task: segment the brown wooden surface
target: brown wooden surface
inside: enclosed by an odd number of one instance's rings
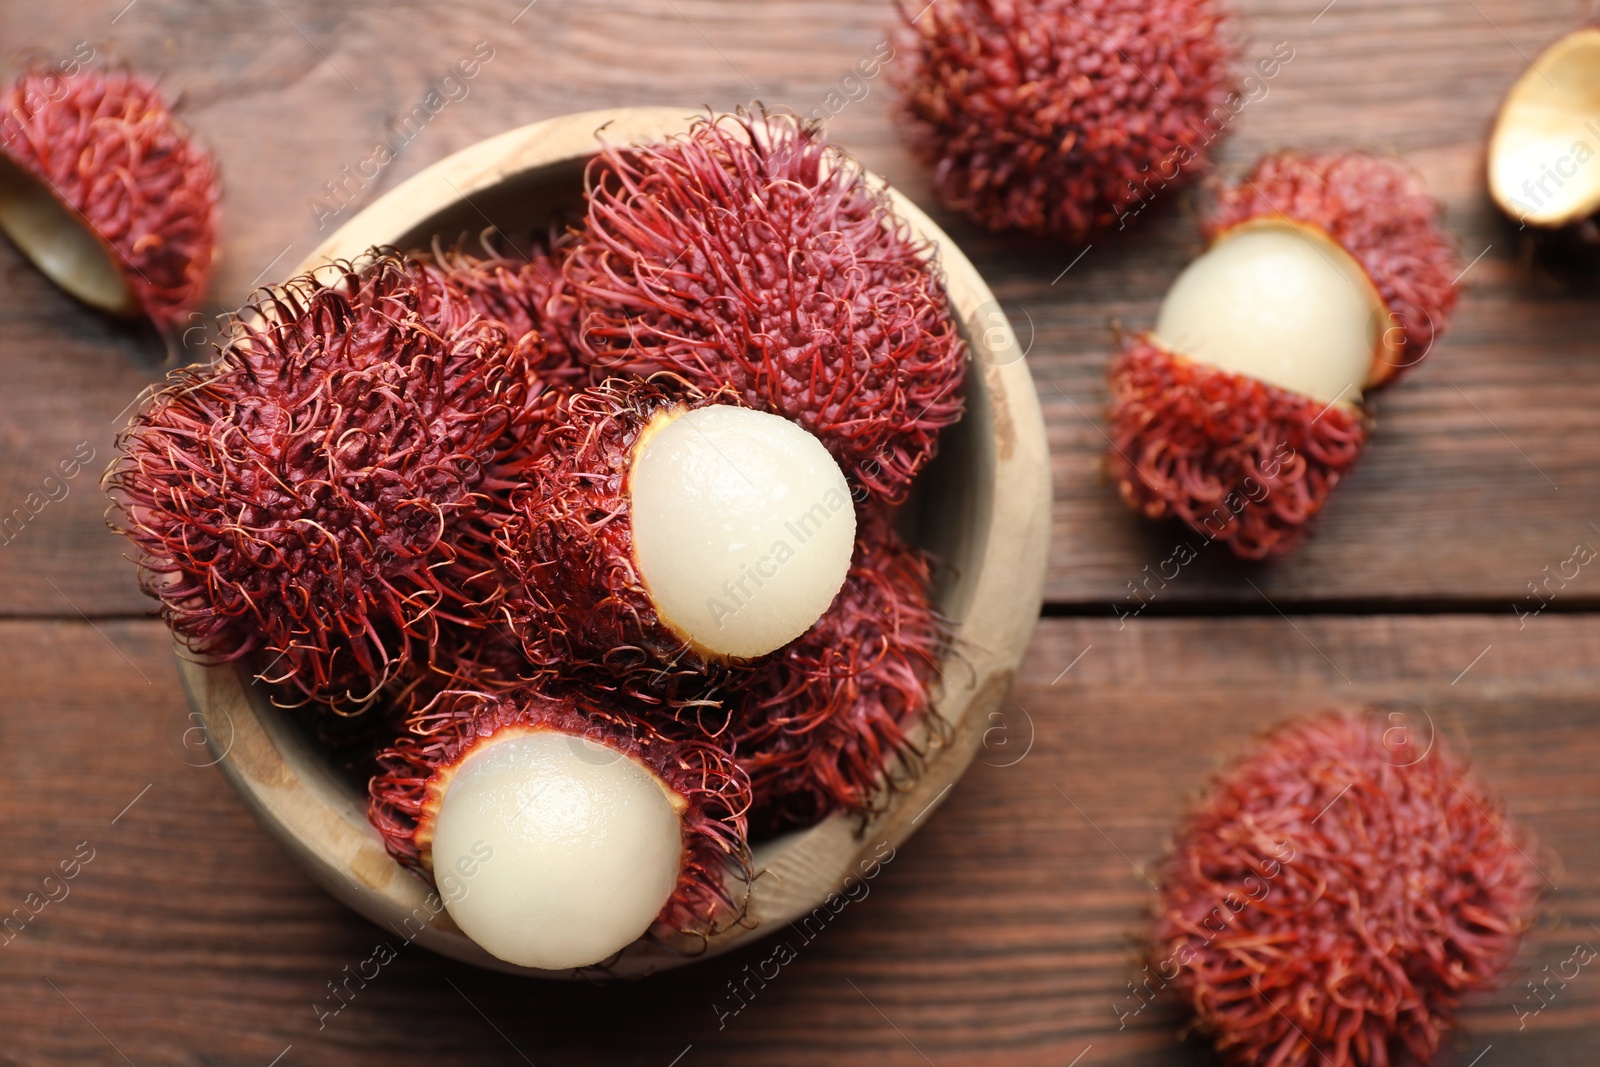
[[[1510,605],[1600,524],[1599,282],[1541,267],[1484,196],[1480,148],[1500,93],[1543,46],[1590,12],[1584,2],[1338,0],[1319,17],[1323,0],[1237,3],[1249,57],[1290,41],[1296,57],[1240,117],[1222,165],[1236,169],[1278,144],[1353,144],[1404,153],[1444,201],[1472,271],[1454,328],[1425,367],[1380,400],[1380,431],[1360,470],[1336,497],[1318,536],[1294,561],[1266,569],[1198,561],[1123,629],[1110,614],[1145,567],[1168,557],[1181,531],[1143,525],[1123,509],[1098,473],[1110,322],[1144,327],[1198,239],[1180,196],[1142,220],[1137,232],[1082,250],[989,237],[936,212],[992,283],[1030,352],[1055,451],[1056,529],[1049,594],[1047,618],[989,752],[877,880],[720,1031],[727,981],[768,955],[762,947],[638,985],[586,989],[498,978],[407,950],[320,1031],[313,1006],[387,934],[350,915],[288,865],[183,737],[189,724],[160,624],[149,621],[93,486],[120,411],[160,372],[154,343],[81,312],[0,241],[0,508],[9,511],[84,440],[97,451],[92,467],[0,553],[0,754],[0,908],[16,908],[84,840],[96,857],[0,954],[0,1063],[271,1064],[379,1062],[715,1064],[1094,1064],[1207,1063],[1204,1053],[1175,1042],[1176,1014],[1153,1006],[1116,1028],[1150,891],[1144,880],[1184,800],[1259,727],[1316,706],[1412,701],[1469,742],[1477,765],[1540,836],[1553,887],[1548,916],[1522,958],[1532,974],[1599,940],[1600,788],[1600,602],[1600,578],[1587,570],[1521,631]],[[887,4],[698,0],[537,0],[512,0],[354,5],[305,0],[144,0],[42,5],[0,2],[0,43],[64,57],[80,39],[161,76],[220,155],[226,178],[225,260],[212,295],[220,310],[304,255],[321,238],[309,204],[482,40],[496,50],[461,100],[449,102],[356,200],[356,208],[441,156],[508,127],[576,109],[654,103],[733,105],[755,97],[810,112],[876,44],[890,18]],[[1589,968],[1519,1032],[1517,986],[1476,1000],[1447,1064],[1587,1064],[1600,1048],[1600,980]],[[921,203],[928,183],[896,137],[883,75],[833,120],[835,136]]]

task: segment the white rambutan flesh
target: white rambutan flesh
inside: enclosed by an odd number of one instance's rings
[[[742,407],[713,405],[691,410],[665,413],[640,436],[630,480],[633,541],[640,575],[664,624],[699,650],[717,657],[751,658],[775,651],[805,632],[825,612],[844,583],[855,539],[855,515],[849,487],[838,465],[816,437],[782,417]]]
[[[1306,395],[1325,403],[1357,403],[1385,339],[1386,315],[1383,301],[1358,262],[1334,241],[1314,229],[1281,219],[1246,224],[1223,236],[1179,276],[1165,299],[1154,335],[1163,346],[1190,359]]]
[[[683,848],[679,811],[682,801],[648,768],[610,747],[554,730],[503,732],[473,749],[454,772],[445,789],[433,830],[432,865],[436,879],[451,871],[461,890],[446,896],[447,910],[464,933],[495,957],[521,966],[558,970],[589,966],[606,960],[647,932],[678,884]]]

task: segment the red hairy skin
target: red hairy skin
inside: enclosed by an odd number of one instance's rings
[[[765,661],[730,691],[731,711],[727,739],[753,783],[756,815],[765,831],[812,825],[836,811],[867,815],[882,805],[886,787],[898,785],[891,773],[895,763],[914,773],[922,755],[912,744],[911,731],[920,724],[936,729],[943,724],[932,711],[932,694],[950,638],[949,626],[937,613],[930,599],[931,561],[927,555],[900,540],[885,517],[870,510],[863,514],[852,564],[842,590],[826,614],[809,631]]]
[[[944,0],[931,6],[920,0],[899,0],[905,28],[895,40],[905,59],[891,69],[902,95],[901,109],[914,153],[933,170],[934,190],[942,203],[988,228],[1056,235],[1074,242],[1138,213],[1149,198],[1187,183],[1206,169],[1212,141],[1224,133],[1242,104],[1235,90],[1234,50],[1221,36],[1221,6],[1211,0]]]
[[[1203,226],[1212,243],[1232,228],[1259,218],[1282,216],[1323,229],[1361,264],[1389,310],[1390,339],[1399,342],[1397,354],[1375,366],[1368,386],[1384,384],[1423,360],[1445,330],[1458,298],[1456,279],[1461,271],[1456,240],[1442,227],[1440,205],[1425,193],[1416,174],[1397,161],[1354,152],[1311,154],[1285,151],[1264,157],[1244,180],[1221,188]]]
[[[484,241],[486,256],[476,257],[457,248],[445,249],[435,245],[431,254],[413,253],[417,259],[442,275],[466,295],[472,307],[485,318],[504,324],[513,344],[533,346],[534,354],[528,361],[552,387],[570,389],[589,376],[586,368],[577,360],[569,340],[575,332],[576,302],[565,286],[561,266],[575,241],[571,234],[556,237],[549,245],[534,244],[528,260],[507,256]]]
[[[1109,371],[1111,394],[1109,471],[1126,503],[1150,518],[1175,517],[1206,538],[1224,542],[1238,557],[1255,560],[1282,555],[1297,545],[1337,484],[1354,466],[1367,444],[1368,426],[1362,413],[1340,404],[1325,405],[1306,396],[1199,363],[1164,350],[1147,335],[1128,338]]]
[[[1492,987],[1514,959],[1521,937],[1533,924],[1542,888],[1527,855],[1534,845],[1507,817],[1499,803],[1435,737],[1428,749],[1375,715],[1327,715],[1281,726],[1219,778],[1206,801],[1188,819],[1162,869],[1160,911],[1152,967],[1195,1011],[1195,1028],[1212,1039],[1224,1063],[1241,1067],[1363,1067],[1431,1061],[1466,992]]]
[[[879,497],[898,501],[936,451],[938,431],[961,418],[966,354],[929,248],[915,239],[882,192],[870,188],[858,163],[824,140],[818,127],[788,115],[740,112],[700,120],[689,133],[653,147],[608,148],[590,165],[587,224],[564,264],[564,278],[580,309],[576,344],[597,377],[671,372],[706,393],[732,386],[748,406],[787,417],[820,438],[852,480]]]
[[[171,335],[199,303],[210,280],[216,246],[219,193],[217,171],[209,152],[174,118],[162,94],[152,83],[125,70],[84,70],[69,78],[44,67],[25,71],[5,95],[0,120],[5,155],[42,181],[110,247],[139,308],[160,331]]]
[[[483,320],[460,294],[414,265],[376,251],[361,265],[297,279],[241,312],[233,338],[212,365],[175,371],[168,386],[148,398],[118,439],[120,454],[106,478],[117,512],[113,526],[137,546],[142,584],[174,632],[194,653],[224,661],[260,654],[263,680],[290,685],[306,697],[360,710],[413,660],[436,644],[441,619],[481,627],[499,592],[488,534],[502,519],[553,400],[502,327]]]
[[[427,713],[411,720],[407,732],[377,756],[379,771],[371,778],[369,817],[393,856],[408,867],[431,871],[432,822],[442,799],[440,772],[458,766],[474,748],[504,729],[549,729],[605,745],[647,767],[689,803],[681,816],[685,849],[678,885],[657,920],[656,934],[677,933],[702,938],[742,918],[751,873],[747,837],[750,785],[746,775],[723,749],[702,741],[670,740],[650,729],[638,715],[573,694],[556,697],[531,687],[504,694],[449,692]],[[730,891],[729,881],[746,887],[738,893]]]
[[[718,677],[742,665],[703,657],[660,619],[638,572],[632,537],[630,476],[639,435],[653,419],[679,406],[691,408],[738,401],[728,390],[706,398],[690,390],[688,401],[654,383],[614,379],[564,398],[545,431],[545,447],[523,472],[525,487],[512,495],[512,516],[496,533],[495,546],[507,588],[503,610],[533,666],[568,675],[581,671],[589,685],[606,692],[619,691],[648,702],[695,701]]]

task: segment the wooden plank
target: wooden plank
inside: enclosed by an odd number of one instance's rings
[[[1522,237],[1492,211],[1482,190],[1481,145],[1500,96],[1530,57],[1584,13],[1576,1],[1533,10],[1506,0],[1427,0],[1397,9],[1379,0],[1341,0],[1316,19],[1320,1],[1253,0],[1239,5],[1245,56],[1262,55],[1287,40],[1296,56],[1241,115],[1221,159],[1231,171],[1276,145],[1359,145],[1406,154],[1442,198],[1467,259],[1485,253],[1466,278],[1471,288],[1450,334],[1428,364],[1379,402],[1380,431],[1362,466],[1333,502],[1319,535],[1297,558],[1275,567],[1240,568],[1210,549],[1161,595],[1166,606],[1224,602],[1262,607],[1246,576],[1276,603],[1509,602],[1592,532],[1600,473],[1590,456],[1600,395],[1593,279],[1556,279],[1527,260]],[[6,5],[7,39],[66,54],[79,39],[159,74],[221,157],[226,179],[225,249],[213,309],[236,306],[256,282],[274,280],[344,217],[441,156],[512,126],[574,110],[642,103],[735,105],[756,96],[806,112],[836,110],[834,134],[921,203],[929,203],[927,174],[909,158],[892,122],[887,73],[867,82],[864,99],[830,98],[857,62],[873,54],[890,16],[883,2],[617,1],[584,5],[478,0],[452,4],[448,19],[392,6],[327,5],[301,0],[239,8],[176,0],[102,0],[78,5]],[[938,215],[987,276],[1026,338],[1055,447],[1055,541],[1049,599],[1106,610],[1175,550],[1183,531],[1141,522],[1122,507],[1100,473],[1103,376],[1114,321],[1136,330],[1152,323],[1165,288],[1197,247],[1184,196],[1170,198],[1129,234],[1102,239],[1063,277],[1081,249],[981,234],[960,220]],[[85,440],[106,460],[113,418],[156,372],[154,344],[82,314],[0,241],[0,511],[22,505],[53,464]],[[83,478],[0,554],[0,615],[127,613],[145,610],[117,544],[102,531],[98,495]],[[494,52],[471,79],[446,86],[436,115],[403,123],[481,43]],[[379,140],[406,143],[370,180],[353,178]],[[1589,578],[1563,595],[1600,601]]]
[[[17,908],[82,841],[95,851],[59,902],[48,904],[0,953],[0,1026],[9,1063],[116,1062],[112,1044],[132,1063],[259,1063],[312,1064],[383,1058],[385,1063],[532,1063],[745,1064],[1072,1064],[1181,1064],[1207,1061],[1175,1040],[1179,1015],[1158,1005],[1120,1022],[1153,894],[1146,882],[1188,797],[1258,729],[1309,709],[1387,701],[1423,707],[1449,736],[1465,736],[1477,767],[1541,839],[1540,865],[1555,881],[1546,916],[1519,962],[1526,977],[1567,959],[1577,941],[1600,946],[1600,800],[1599,615],[1512,621],[1459,616],[1201,620],[1046,620],[981,760],[911,840],[828,923],[779,932],[796,958],[774,969],[771,942],[655,979],[603,987],[537,983],[482,973],[426,954],[345,911],[293,870],[199,756],[182,743],[189,724],[158,623],[0,622],[0,676],[7,679],[0,806],[8,859],[0,868],[0,905]],[[1587,1061],[1600,1038],[1600,980],[1587,969],[1519,1032],[1514,1006],[1531,1003],[1521,984],[1475,998],[1440,1065],[1466,1067],[1490,1044],[1493,1062],[1549,1067]],[[363,967],[381,941],[400,951],[334,1016],[328,985]],[[727,986],[766,969],[739,1010]]]

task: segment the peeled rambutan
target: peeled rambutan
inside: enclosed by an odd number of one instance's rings
[[[169,335],[199,303],[210,279],[217,240],[218,182],[213,158],[174,117],[156,86],[127,70],[82,70],[71,76],[36,66],[24,72],[5,95],[0,120],[0,225],[47,276],[84,303],[121,316],[143,315]]]
[[[1533,847],[1490,793],[1453,755],[1440,737],[1421,753],[1412,732],[1370,715],[1327,715],[1281,726],[1218,778],[1208,798],[1188,819],[1162,869],[1160,913],[1152,964],[1162,982],[1175,988],[1195,1013],[1195,1027],[1213,1041],[1224,1062],[1242,1067],[1345,1067],[1430,1062],[1465,993],[1491,986],[1512,961],[1537,907],[1541,884],[1526,852]]]
[[[114,526],[137,546],[142,585],[177,636],[195,653],[225,661],[259,652],[266,663],[261,676],[342,707],[364,707],[410,660],[433,646],[441,619],[482,626],[499,592],[489,533],[508,511],[508,496],[534,447],[551,399],[524,357],[532,349],[509,346],[505,329],[478,316],[462,293],[414,265],[377,250],[364,261],[297,278],[241,312],[233,338],[212,365],[175,371],[170,385],[148,398],[119,437],[120,454],[106,478],[117,512]]]
[[[724,750],[703,741],[668,740],[635,716],[572,693],[558,697],[530,688],[507,694],[449,693],[378,757],[379,771],[370,781],[371,818],[393,856],[457,890],[441,893],[455,923],[489,953],[518,965],[564,970],[601,964],[647,932],[705,937],[742,916],[744,895],[729,888],[750,878],[745,826],[750,799],[748,779]]]
[[[942,657],[949,645],[950,628],[937,612],[930,598],[931,562],[927,554],[905,543],[881,513],[864,514],[848,576],[831,608],[807,632],[733,684],[727,740],[750,777],[755,799],[753,813],[765,831],[810,825],[835,812],[871,813],[895,784],[894,769],[913,770],[922,755],[912,737],[919,725],[936,732],[941,723],[931,709]]]
[[[1309,155],[1283,153],[1265,158],[1241,183],[1222,191],[1206,227],[1212,245],[1173,283],[1153,333],[1127,337],[1110,370],[1111,472],[1125,501],[1151,518],[1175,516],[1209,539],[1224,541],[1240,557],[1256,559],[1283,554],[1298,544],[1333,489],[1357,462],[1369,435],[1362,390],[1381,386],[1426,355],[1442,332],[1455,302],[1454,242],[1439,225],[1437,205],[1421,193],[1415,178],[1396,163],[1361,154]]]
[[[495,537],[508,589],[503,608],[533,664],[559,671],[590,668],[593,684],[671,700],[678,690],[704,689],[706,671],[737,666],[775,650],[805,631],[827,609],[848,570],[856,516],[843,473],[818,440],[787,419],[739,405],[731,389],[705,395],[648,382],[615,379],[565,398],[544,433],[544,449],[524,471],[526,487],[512,496],[513,515]]]
[[[1150,197],[1188,182],[1206,169],[1211,143],[1226,131],[1243,98],[1235,92],[1234,49],[1223,39],[1221,5],[1210,0],[946,0],[934,4],[900,1],[906,27],[896,41],[906,63],[894,69],[914,152],[933,169],[934,189],[941,202],[991,229],[1047,233],[1076,241],[1137,214]]]
[[[1223,186],[1204,220],[1205,233],[1212,243],[1247,223],[1285,218],[1321,230],[1354,258],[1381,297],[1385,312],[1383,349],[1362,386],[1369,389],[1384,384],[1421,361],[1431,350],[1452,315],[1459,293],[1456,281],[1460,271],[1456,240],[1440,226],[1440,206],[1424,190],[1417,175],[1397,161],[1358,152],[1304,153],[1288,150],[1261,159],[1245,180]]]
[[[819,127],[789,115],[741,112],[699,120],[687,134],[652,146],[608,147],[590,166],[587,222],[564,264],[564,278],[579,307],[575,344],[600,376],[673,373],[706,393],[731,386],[748,406],[786,417],[821,439],[853,480],[881,498],[899,499],[936,450],[938,431],[961,417],[966,353],[929,248],[918,241],[854,160],[823,139]]]

